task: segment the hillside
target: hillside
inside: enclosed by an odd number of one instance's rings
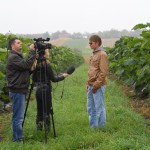
[[[88,39],[78,39],[64,38],[58,38],[60,39],[53,40],[52,39],[51,44],[58,46],[62,46],[65,45],[66,42],[71,40],[74,41],[78,40],[79,42],[79,40],[83,41],[83,40],[87,42],[87,46],[85,47],[89,47],[88,43]],[[113,47],[115,43],[118,39],[119,38],[112,38],[110,39],[102,39],[102,44],[103,42],[104,47]],[[77,46],[78,48],[78,45]]]

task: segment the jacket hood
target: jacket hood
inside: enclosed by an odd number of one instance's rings
[[[102,44],[101,46],[100,46],[93,51],[94,52],[101,51],[105,51],[104,47],[103,46]]]

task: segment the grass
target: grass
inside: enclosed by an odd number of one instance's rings
[[[91,52],[90,47],[89,49],[88,41],[89,43],[88,39],[69,39],[71,40],[67,40],[66,43],[65,41],[63,45],[66,46],[67,46],[73,49],[76,48],[74,49],[79,49],[84,57],[86,56],[90,56]]]
[[[89,125],[87,112],[86,109],[86,96],[85,87],[87,76],[87,70],[88,66],[86,63],[76,69],[76,71],[64,81],[58,83],[58,85],[54,84],[53,87],[56,88],[53,92],[53,105],[55,124],[56,132],[57,136],[55,139],[53,136],[53,132],[52,128],[48,135],[48,139],[47,144],[44,144],[44,132],[37,132],[35,128],[36,108],[36,104],[35,100],[30,101],[26,119],[24,127],[25,144],[19,144],[11,142],[11,116],[10,114],[6,124],[4,134],[4,138],[1,143],[0,150],[26,150],[30,149],[35,150],[79,150],[79,149],[86,150],[150,150],[150,135],[148,129],[145,124],[145,120],[138,114],[134,112],[129,108],[128,104],[129,100],[123,92],[113,81],[109,81],[107,87],[105,95],[105,102],[107,114],[107,123],[105,129],[91,129]],[[62,100],[61,98],[61,94],[63,87],[64,83],[64,92]]]

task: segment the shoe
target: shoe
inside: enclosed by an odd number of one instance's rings
[[[24,144],[24,139],[22,137],[21,139],[13,140],[13,142],[22,143]]]

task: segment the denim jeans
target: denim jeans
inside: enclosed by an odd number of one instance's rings
[[[106,123],[106,112],[104,102],[104,94],[106,86],[103,86],[99,88],[96,92],[97,93],[92,93],[92,86],[88,86],[87,101],[87,109],[89,117],[90,126],[93,128],[98,127],[104,127]]]
[[[24,114],[25,100],[25,94],[23,93],[17,93],[9,92],[9,95],[12,101],[12,121],[13,137],[13,141],[16,142],[14,141],[19,141],[23,139],[23,132],[22,123],[24,118]]]

